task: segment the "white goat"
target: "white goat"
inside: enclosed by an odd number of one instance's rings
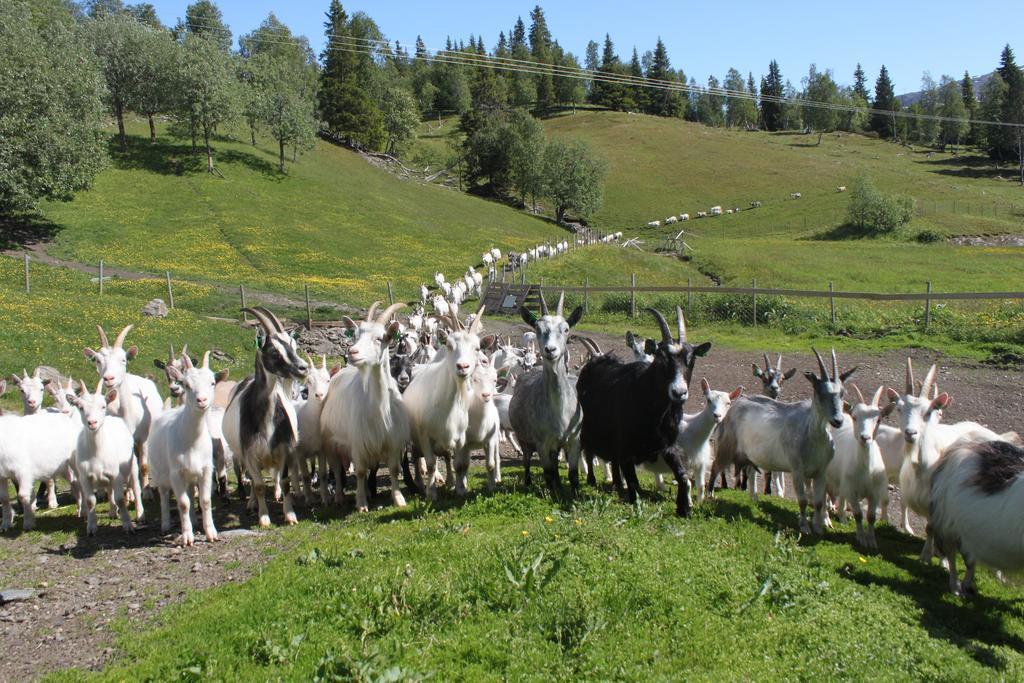
[[[437,454],[457,457],[464,447],[469,420],[468,410],[472,396],[471,378],[479,362],[481,348],[488,348],[493,342],[493,335],[481,340],[479,336],[484,308],[480,307],[471,325],[466,329],[457,317],[452,316],[452,331],[448,334],[444,347],[433,362],[418,369],[403,397],[409,416],[412,439],[418,456],[421,460],[419,470],[426,487],[426,494],[429,500],[436,500]],[[455,481],[456,493],[461,496],[466,494],[466,474],[469,462],[456,461]]]
[[[398,328],[398,322],[390,320],[395,311],[405,305],[400,303],[391,305],[375,318],[377,302],[369,309],[366,320],[357,324],[348,317],[343,318],[345,325],[355,333],[354,343],[349,349],[349,365],[332,377],[321,415],[322,448],[326,450],[337,478],[335,499],[338,504],[343,500],[343,476],[349,464],[353,466],[357,480],[356,505],[358,511],[368,511],[367,478],[369,471],[384,463],[389,469],[393,505],[403,507],[406,503],[399,487],[399,475],[403,451],[409,439],[408,418],[397,383],[390,374],[389,341]]]
[[[494,400],[497,394],[496,387],[497,373],[486,357],[481,354],[478,365],[472,376],[472,395],[468,411],[468,424],[465,436],[465,443],[455,461],[455,468],[464,478],[470,462],[470,450],[481,448],[484,452],[486,465],[488,472],[488,489],[493,491],[500,480],[500,461],[499,444],[501,428],[499,412]],[[464,490],[467,482],[463,481],[461,485]]]
[[[218,541],[218,534],[212,517],[212,493],[214,473],[213,446],[207,414],[212,405],[216,379],[209,365],[210,351],[204,354],[201,367],[196,368],[186,353],[181,358],[183,370],[171,365],[168,372],[184,389],[183,404],[164,413],[155,420],[147,444],[151,467],[151,478],[160,495],[161,532],[166,533],[170,530],[169,498],[172,492],[177,505],[181,532],[175,543],[185,546],[194,545],[193,519],[194,511],[193,490],[198,487],[204,533],[208,542]]]
[[[127,372],[127,363],[139,353],[136,346],[124,350],[123,343],[128,333],[133,329],[133,324],[123,328],[111,346],[102,327],[97,325],[102,345],[98,351],[88,347],[84,349],[84,356],[94,363],[101,377],[103,386],[108,390],[115,390],[118,398],[115,414],[123,420],[133,435],[134,452],[138,460],[138,470],[143,490],[148,484],[148,462],[145,445],[152,422],[163,410],[163,402],[155,384],[152,380]]]
[[[113,403],[118,397],[118,390],[112,389],[104,396],[103,389],[105,382],[101,380],[94,395],[84,391],[81,395],[69,394],[65,398],[78,409],[84,428],[80,431],[75,451],[75,468],[79,478],[88,536],[96,535],[98,528],[95,510],[98,489],[106,489],[112,517],[115,511],[120,515],[122,527],[129,534],[134,531],[127,508],[126,485],[133,489],[137,521],[143,519],[144,514],[137,461],[133,455],[134,437],[131,430],[121,417],[108,413],[108,403]]]
[[[305,385],[307,389],[307,397],[297,409],[299,429],[298,454],[302,462],[310,463],[317,457],[318,484],[321,501],[324,505],[328,505],[327,472],[326,454],[321,446],[322,442],[321,417],[322,409],[329,387],[331,378],[341,370],[337,365],[328,370],[326,363],[326,356],[322,356],[319,368],[313,358],[306,354],[310,369],[305,379]],[[307,472],[302,472],[304,489],[309,486]],[[307,493],[307,503],[311,498],[311,494]]]
[[[18,500],[22,507],[24,530],[31,530],[36,526],[33,506],[36,482],[51,480],[59,476],[68,480],[74,490],[75,479],[71,469],[78,431],[71,418],[59,412],[45,411],[26,416],[8,415],[0,416],[0,503],[4,507],[0,531],[6,531],[13,523],[13,512],[9,496],[8,484],[12,479],[16,485]]]
[[[1024,507],[1024,449],[1001,438],[993,439],[965,438],[953,444],[944,458],[936,466],[932,483],[929,533],[939,551],[948,561],[950,591],[957,595],[977,593],[974,578],[976,565],[980,562],[1001,571],[1018,571],[1024,567],[1024,520],[1019,513]],[[967,569],[963,584],[959,582],[956,564],[957,551],[963,554]]]
[[[29,415],[37,413],[42,409],[43,404],[45,387],[50,384],[51,380],[41,376],[40,368],[36,367],[31,377],[23,368],[23,375],[20,379],[15,373],[11,377],[21,394],[23,403],[23,415]],[[48,509],[54,509],[58,507],[55,485],[53,479],[46,479],[46,485]],[[35,498],[33,497],[32,503],[35,510]]]
[[[888,501],[888,479],[876,435],[880,423],[896,406],[891,403],[884,407],[878,406],[884,387],[879,387],[869,404],[864,398],[857,386],[852,385],[859,401],[850,407],[841,428],[832,431],[835,447],[835,455],[826,472],[827,484],[836,501],[837,517],[841,523],[845,521],[847,502],[852,508],[856,524],[856,535],[858,543],[869,549],[877,549],[874,527],[879,507],[886,508]],[[867,529],[863,524],[864,511],[860,502],[867,499]]]

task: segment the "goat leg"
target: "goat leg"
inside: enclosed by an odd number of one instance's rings
[[[665,457],[672,471],[677,483],[677,491],[676,514],[681,517],[690,518],[692,506],[691,493],[692,483],[685,469],[678,452],[666,452]]]
[[[639,484],[635,464],[626,462],[620,465],[621,473],[628,488],[626,492],[626,499],[631,504],[635,504],[639,490]]]

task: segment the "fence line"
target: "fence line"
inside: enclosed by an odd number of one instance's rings
[[[786,296],[796,298],[831,298],[858,299],[878,301],[974,300],[993,299],[1024,299],[1024,292],[976,292],[886,293],[828,290],[822,291],[756,287],[682,286],[601,286],[589,285],[585,288],[581,286],[548,284],[543,287],[549,291],[564,291],[568,293],[574,293],[586,291],[590,293],[681,293],[705,293]]]

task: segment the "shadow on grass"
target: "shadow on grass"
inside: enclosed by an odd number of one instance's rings
[[[813,234],[803,239],[814,241],[834,241],[868,239],[873,239],[883,235],[871,227],[859,226],[852,223],[844,223]]]
[[[0,214],[0,250],[17,249],[40,243],[50,241],[64,228],[39,214],[30,212],[11,215]]]
[[[165,135],[157,139],[155,144],[150,143],[149,139],[141,136],[128,136],[129,149],[127,153],[121,153],[116,137],[112,137],[108,143],[108,148],[114,167],[124,170],[142,170],[163,175],[173,175],[182,176],[206,173],[206,160],[205,149],[201,146],[193,153],[190,143]],[[274,164],[262,158],[255,152],[245,152],[234,149],[218,149],[214,146],[214,163],[236,164],[244,166],[269,178],[278,180],[283,177]],[[226,138],[216,137],[213,143],[226,142]]]
[[[994,161],[985,155],[971,153],[952,156],[935,157],[917,161],[925,166],[931,172],[943,175],[966,178],[982,178],[995,179],[999,177],[1015,177],[1018,171],[1011,163],[1001,168],[997,168]]]

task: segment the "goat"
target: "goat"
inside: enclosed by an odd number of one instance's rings
[[[792,200],[793,199],[800,199],[802,195],[801,194],[800,192],[795,192],[790,194]]]
[[[95,536],[98,530],[95,510],[97,489],[106,488],[112,516],[116,512],[120,516],[122,527],[128,533],[134,532],[127,508],[126,487],[130,485],[134,494],[137,521],[142,520],[144,513],[137,461],[133,454],[135,436],[125,421],[119,415],[109,414],[108,406],[118,399],[118,390],[110,389],[105,396],[102,390],[107,381],[101,380],[94,394],[87,393],[81,385],[82,395],[67,393],[66,400],[79,409],[84,428],[80,431],[75,449],[75,469],[77,473],[86,517],[86,535]]]
[[[267,309],[261,306],[243,309],[255,318],[264,331],[262,344],[255,354],[255,372],[235,386],[223,419],[223,432],[230,449],[240,460],[251,480],[250,510],[255,502],[258,507],[259,525],[264,528],[271,526],[265,495],[264,468],[282,472],[297,443],[298,423],[293,404],[285,388],[287,382],[304,379],[310,368],[298,355],[295,340],[287,334],[277,317]],[[292,492],[290,488],[284,496],[284,520],[289,526],[298,522],[292,504]],[[296,476],[296,468],[290,471]]]
[[[34,499],[35,483],[42,481],[51,481],[59,476],[68,480],[74,490],[75,484],[72,461],[79,431],[72,419],[60,412],[45,411],[25,416],[11,415],[0,416],[0,505],[4,506],[0,531],[6,531],[13,523],[13,510],[9,499],[8,482],[12,479],[16,486],[17,497],[22,507],[23,527],[26,531],[35,528]]]
[[[856,525],[856,536],[858,543],[869,549],[877,549],[874,530],[878,509],[888,504],[888,480],[876,435],[880,423],[896,406],[892,403],[880,408],[879,402],[885,387],[879,386],[870,403],[866,402],[857,385],[852,385],[858,400],[853,406],[847,405],[843,426],[832,432],[835,448],[835,454],[826,471],[827,485],[836,502],[838,519],[845,522],[845,509],[847,502],[852,507]],[[867,529],[863,524],[864,512],[860,502],[867,499]]]
[[[782,357],[780,353],[777,358],[776,367],[772,367],[767,354],[763,354],[765,366],[763,370],[756,365],[752,363],[753,375],[762,381],[762,394],[773,399],[778,399],[781,394],[784,382],[792,378],[796,373],[796,367],[782,372]],[[764,472],[765,484],[764,494],[771,494],[773,483],[777,494],[781,497],[785,494],[785,481],[783,473]],[[742,477],[744,481],[740,488],[745,488],[746,482],[745,471]],[[756,486],[756,475],[751,485]]]
[[[32,375],[28,375],[27,371],[23,369],[23,376],[19,378],[15,373],[11,375],[12,381],[18,388],[22,396],[23,406],[23,415],[30,415],[38,413],[42,409],[44,398],[44,389],[50,384],[51,378],[41,376],[41,367],[36,367]],[[47,507],[55,510],[58,506],[55,484],[53,480],[48,478],[41,486],[39,495],[43,494],[44,486],[47,496]],[[35,500],[33,499],[33,509],[35,509]]]
[[[932,477],[936,465],[950,446],[960,438],[969,437],[992,440],[1000,438],[995,433],[974,422],[962,422],[950,425],[940,423],[941,413],[951,402],[949,395],[944,392],[931,399],[929,395],[935,381],[937,366],[932,364],[919,390],[915,391],[912,364],[909,357],[907,361],[905,394],[901,396],[891,388],[887,391],[888,398],[896,404],[904,439],[903,462],[899,476],[901,496],[901,503],[923,517],[928,518],[931,503]],[[932,536],[927,534],[920,558],[924,562],[930,562],[933,552]]]
[[[640,338],[635,336],[631,331],[627,331],[625,337],[627,345],[633,354],[633,361],[649,363],[653,360],[656,349],[656,342],[652,339],[647,339],[642,342]]]
[[[1019,512],[1024,504],[1024,449],[1000,437],[995,439],[969,437],[955,442],[935,468],[931,484],[931,497],[928,531],[937,549],[947,559],[950,591],[958,596],[976,594],[974,578],[976,564],[980,562],[1001,571],[1016,571],[1024,567],[1024,530]],[[967,570],[963,583],[959,582],[956,564],[957,551],[963,555]]]
[[[464,490],[466,485],[464,478],[470,462],[470,451],[474,449],[483,449],[485,457],[485,462],[488,473],[488,490],[493,491],[500,481],[500,460],[499,445],[501,425],[498,409],[495,403],[497,374],[495,369],[485,356],[482,356],[472,377],[472,397],[469,404],[468,415],[468,424],[465,434],[465,440],[461,451],[455,460],[455,468],[457,475],[463,478],[461,484]],[[460,485],[458,477],[455,485]]]
[[[574,491],[578,488],[578,462],[580,453],[579,432],[582,415],[577,399],[576,388],[570,380],[567,367],[567,347],[569,332],[583,316],[583,307],[577,307],[567,319],[563,317],[564,297],[564,291],[559,296],[555,314],[551,316],[542,292],[540,298],[540,318],[524,306],[520,307],[520,317],[537,333],[541,354],[542,366],[522,375],[509,405],[509,416],[516,438],[522,449],[525,471],[525,484],[531,485],[530,461],[533,453],[537,451],[548,487],[553,491],[561,489],[558,472],[559,451],[564,451],[569,465],[569,482]]]
[[[657,309],[646,309],[656,318],[662,334],[651,362],[624,362],[612,356],[604,355],[593,359],[580,370],[577,389],[583,414],[580,442],[588,457],[595,456],[612,463],[614,475],[621,471],[629,488],[627,496],[630,503],[635,503],[639,487],[636,466],[668,467],[678,482],[676,513],[681,516],[690,516],[690,482],[681,455],[672,448],[678,436],[690,379],[697,358],[705,355],[712,348],[709,341],[695,347],[688,342],[681,308],[677,307],[677,339],[673,340],[667,321]],[[614,487],[621,493],[622,483],[619,476],[613,476]]]
[[[759,208],[763,205],[761,201],[751,201],[750,204],[750,208],[752,209]]]
[[[181,535],[175,540],[178,545],[189,546],[194,545],[193,518],[194,512],[193,489],[198,487],[204,533],[208,542],[218,541],[218,534],[213,521],[211,497],[214,477],[213,444],[208,423],[208,412],[212,405],[216,379],[209,367],[210,351],[204,353],[202,365],[197,368],[185,352],[180,359],[182,369],[170,364],[168,373],[183,390],[182,405],[165,412],[154,421],[147,445],[150,459],[152,480],[159,493],[161,513],[161,531],[166,534],[170,529],[169,497],[172,492],[178,508]]]
[[[389,341],[398,330],[398,322],[391,319],[395,311],[403,307],[402,303],[393,304],[375,317],[377,301],[368,310],[366,321],[358,323],[345,316],[342,321],[356,336],[349,350],[349,364],[332,377],[321,415],[322,448],[326,450],[337,478],[335,500],[341,504],[343,497],[342,478],[349,464],[353,466],[357,480],[356,509],[362,512],[368,511],[367,475],[381,464],[386,464],[389,470],[393,505],[404,508],[406,501],[400,490],[398,477],[404,449],[409,439],[409,422],[398,385],[390,374]]]
[[[838,186],[837,188],[837,192],[840,193],[842,193],[846,191],[846,186]]]
[[[806,511],[808,503],[807,486],[813,483],[813,530],[816,535],[823,534],[824,508],[826,493],[825,471],[834,454],[834,443],[826,426],[841,427],[843,423],[842,399],[845,392],[843,384],[856,368],[840,374],[834,349],[832,355],[832,375],[831,379],[819,353],[813,349],[818,362],[820,377],[805,371],[805,377],[813,387],[812,398],[796,403],[783,403],[764,396],[747,397],[733,406],[720,427],[718,448],[711,475],[712,486],[716,477],[725,467],[735,464],[747,466],[749,475],[754,467],[769,471],[791,473],[800,508],[800,532],[810,534]],[[756,486],[748,488],[753,501],[757,499]]]
[[[708,214],[711,216],[720,216],[722,213],[722,207],[719,205],[710,207]]]
[[[697,503],[703,502],[706,476],[711,465],[712,455],[711,438],[714,431],[728,412],[732,402],[742,394],[743,387],[738,387],[731,392],[713,391],[706,379],[702,378],[701,388],[705,398],[705,408],[699,413],[683,415],[675,445],[681,456],[684,467],[690,479],[697,487]],[[663,464],[658,463],[659,467],[645,466],[647,470],[663,475],[667,473]],[[692,500],[688,500],[688,504],[692,506]]]
[[[131,324],[122,329],[111,346],[102,327],[97,326],[102,345],[98,351],[88,347],[84,349],[84,356],[94,363],[107,390],[115,390],[119,399],[115,413],[123,420],[133,435],[135,454],[138,460],[138,471],[141,478],[141,487],[144,491],[148,485],[148,461],[146,456],[145,445],[152,422],[163,410],[163,403],[154,381],[128,372],[127,363],[139,353],[135,345],[126,350],[123,346],[127,334],[134,328]]]
[[[321,504],[328,504],[326,457],[321,446],[321,429],[320,420],[323,403],[327,393],[331,377],[341,369],[337,365],[328,370],[325,355],[321,357],[321,362],[318,367],[313,358],[307,354],[306,359],[310,369],[304,381],[308,397],[296,404],[296,411],[299,429],[297,449],[300,463],[312,463],[317,458],[318,481]],[[309,488],[308,467],[304,467],[300,472],[304,492],[307,502],[313,498]]]
[[[465,328],[459,319],[452,316],[452,330],[447,336],[444,347],[433,362],[418,369],[411,383],[402,395],[409,418],[411,435],[420,464],[419,471],[424,481],[428,500],[437,500],[437,453],[455,458],[455,485],[457,495],[464,496],[469,462],[467,454],[463,452],[469,420],[469,411],[472,394],[471,378],[479,362],[481,349],[487,349],[494,341],[493,335],[481,340],[479,335],[484,307],[480,307],[470,327]]]

